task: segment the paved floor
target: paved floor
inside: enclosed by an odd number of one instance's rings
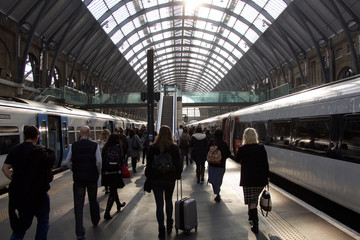
[[[229,159],[221,192],[222,198],[220,204],[213,201],[214,195],[210,184],[197,184],[195,180],[195,164],[185,167],[183,174],[183,195],[196,199],[198,212],[198,232],[193,230],[188,233],[180,231],[177,236],[174,230],[171,235],[167,235],[167,239],[196,239],[200,240],[219,239],[246,239],[297,240],[301,239],[318,240],[332,240],[360,239],[360,235],[339,226],[335,226],[327,221],[310,211],[290,198],[275,186],[271,185],[270,190],[273,202],[273,210],[267,218],[260,216],[259,235],[257,236],[252,233],[247,218],[247,207],[243,203],[242,190],[239,186],[240,166]],[[86,229],[87,239],[91,240],[96,239],[106,240],[115,239],[157,239],[157,225],[155,213],[155,201],[152,193],[144,193],[142,188],[145,180],[144,171],[144,166],[139,163],[138,172],[129,179],[126,179],[126,186],[118,191],[120,200],[128,203],[120,212],[116,213],[116,207],[113,208],[114,219],[107,221],[102,220],[107,198],[103,191],[103,187],[99,187],[98,194],[98,199],[100,203],[102,219],[97,228],[92,228],[87,201],[84,210],[84,225]],[[75,228],[72,193],[72,175],[69,170],[56,175],[49,193],[51,198],[50,227],[48,236],[49,240],[75,239]],[[11,231],[7,214],[7,195],[1,195],[0,200],[0,223],[1,239],[9,239]],[[25,239],[34,239],[36,222],[35,219],[32,226],[28,231]],[[176,200],[176,188],[173,199]]]

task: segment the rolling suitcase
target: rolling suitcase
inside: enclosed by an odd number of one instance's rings
[[[177,234],[179,229],[189,232],[191,229],[195,228],[195,231],[197,231],[198,222],[197,221],[197,214],[196,201],[197,200],[186,197],[182,198],[182,180],[178,180],[177,183],[177,200],[175,203],[175,224],[176,232]],[[180,181],[181,189],[181,198],[179,201],[178,186],[178,181]]]

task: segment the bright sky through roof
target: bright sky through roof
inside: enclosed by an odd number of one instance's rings
[[[152,47],[155,51],[155,89],[158,83],[165,84],[181,84],[183,91],[202,92],[211,91],[231,69],[236,62],[246,53],[261,35],[281,13],[288,5],[282,0],[262,0],[242,1],[220,0],[141,0],[137,1],[117,0],[92,0],[87,6],[89,10],[94,16],[142,80],[146,85],[146,51]]]

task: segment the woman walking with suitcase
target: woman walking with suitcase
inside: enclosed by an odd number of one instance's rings
[[[164,193],[165,195],[167,226],[167,232],[171,233],[173,226],[173,221],[172,217],[173,211],[173,206],[172,197],[176,179],[181,179],[182,163],[180,160],[179,149],[174,143],[172,136],[171,129],[167,126],[163,125],[160,129],[159,133],[154,142],[149,148],[146,168],[145,173],[146,177],[150,179],[156,202],[156,215],[158,223],[158,229],[159,233],[158,236],[161,240],[165,238],[164,211]],[[160,166],[164,164],[158,164],[161,162],[167,162],[168,169],[161,168]]]

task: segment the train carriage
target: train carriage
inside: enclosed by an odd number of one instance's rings
[[[225,123],[224,134],[226,140],[235,155],[242,142],[242,134],[247,127],[253,127],[258,131],[259,141],[265,145],[268,155],[271,172],[356,212],[360,214],[360,205],[358,201],[360,197],[360,183],[357,178],[360,171],[360,77],[356,76],[351,78],[328,84],[263,103],[258,104],[229,113],[228,117],[222,117]]]
[[[2,166],[10,149],[17,144],[24,141],[23,136],[23,130],[25,126],[31,125],[35,125],[39,127],[40,134],[39,139],[39,144],[55,149],[57,156],[57,161],[53,168],[61,167],[68,153],[70,144],[77,140],[79,135],[80,127],[84,125],[89,125],[91,132],[91,137],[94,141],[99,138],[103,129],[106,128],[113,132],[115,128],[120,127],[126,128],[132,126],[138,127],[146,124],[145,122],[98,113],[49,104],[45,104],[31,101],[14,98],[0,98],[0,165]],[[0,174],[0,189],[4,188],[10,181],[2,174]]]

